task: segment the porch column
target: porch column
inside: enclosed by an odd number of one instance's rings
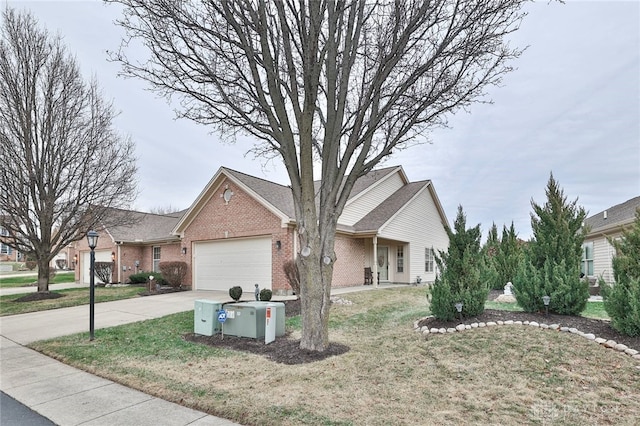
[[[372,274],[373,284],[376,289],[378,286],[378,278],[377,249],[377,236],[373,236],[373,253]]]

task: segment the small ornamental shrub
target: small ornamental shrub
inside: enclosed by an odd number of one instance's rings
[[[52,282],[56,275],[56,268],[50,267],[49,270],[49,282]]]
[[[163,279],[172,287],[177,288],[181,286],[186,276],[187,272],[187,263],[183,261],[165,261],[159,263],[159,268],[162,274]]]
[[[616,250],[617,255],[613,258],[613,268],[615,283],[611,286],[600,277],[601,294],[603,295],[604,306],[607,313],[611,318],[611,326],[623,334],[631,336],[640,336],[640,210],[637,210],[633,228],[628,231],[624,231],[622,239],[610,241]]]
[[[155,282],[161,285],[165,285],[166,281],[163,278],[161,273],[157,272],[138,272],[140,273],[129,275],[129,283],[134,284],[148,284],[149,280],[149,276],[153,276]]]
[[[25,262],[25,266],[28,270],[32,271],[36,268],[37,264],[37,262],[31,255],[27,256]]]
[[[298,268],[294,260],[289,260],[283,265],[283,269],[287,280],[292,289],[294,294],[299,296],[300,292],[300,274]]]
[[[243,291],[241,287],[239,286],[235,286],[229,289],[229,295],[235,302],[239,301],[242,296]]]
[[[113,271],[113,266],[114,266],[113,262],[95,262],[94,265],[95,274],[104,284],[111,283]]]
[[[260,291],[259,298],[260,296],[260,301],[270,301],[272,297],[272,291],[269,289],[263,289]]]

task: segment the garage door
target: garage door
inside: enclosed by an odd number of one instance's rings
[[[90,284],[90,252],[84,252],[83,255],[82,278],[82,282],[86,284]],[[111,251],[95,251],[95,262],[111,262]],[[102,283],[96,276],[95,283]]]
[[[240,286],[246,292],[253,294],[255,283],[259,284],[260,289],[266,288],[271,289],[272,260],[271,237],[229,240],[210,242],[199,242],[194,244],[194,276],[195,290],[221,290],[225,291],[234,286]]]

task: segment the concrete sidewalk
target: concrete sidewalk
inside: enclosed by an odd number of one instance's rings
[[[140,425],[190,425],[205,426],[237,425],[235,423],[184,407],[137,391],[66,365],[23,346],[32,342],[76,333],[89,331],[89,305],[0,317],[0,390],[59,425]],[[164,316],[194,309],[194,300],[205,299],[226,302],[230,300],[228,292],[216,291],[186,291],[182,292],[100,303],[95,305],[95,328],[100,329]],[[341,294],[357,291],[373,290],[373,286],[337,289],[331,294]],[[274,297],[274,301],[283,299]]]
[[[22,346],[35,341],[81,332],[88,332],[89,305],[3,317],[0,318],[0,390],[59,425],[228,425],[235,423],[156,398],[66,365]],[[188,291],[95,304],[95,328],[99,329],[163,316],[193,309],[195,300],[204,299],[228,301],[229,297],[222,292]]]

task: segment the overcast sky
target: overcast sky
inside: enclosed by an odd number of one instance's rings
[[[544,191],[551,171],[570,201],[576,199],[592,215],[640,194],[640,1],[569,1],[565,4],[537,2],[525,7],[529,14],[512,40],[513,45],[529,48],[513,65],[518,69],[505,77],[501,88],[490,88],[488,97],[494,104],[475,104],[468,113],[462,112],[450,118],[450,128],[431,133],[430,142],[401,152],[384,162],[384,166],[401,165],[411,181],[431,179],[451,224],[455,218],[457,206],[462,205],[467,216],[467,226],[482,225],[483,236],[494,221],[500,229],[513,221],[520,238],[528,239],[531,235],[530,223],[531,199],[541,205],[546,199]],[[181,209],[188,208],[219,167],[224,166],[283,184],[289,183],[282,163],[244,156],[253,143],[249,139],[239,140],[234,145],[222,144],[219,137],[208,129],[185,120],[175,120],[171,106],[145,89],[144,82],[117,77],[119,65],[107,62],[105,51],[117,49],[123,31],[112,23],[120,13],[119,7],[94,0],[57,1],[0,0],[1,6],[27,7],[50,32],[59,32],[87,76],[96,75],[106,98],[111,99],[121,113],[117,121],[118,130],[134,139],[138,160],[140,193],[133,208],[144,211],[156,207],[172,206]]]

